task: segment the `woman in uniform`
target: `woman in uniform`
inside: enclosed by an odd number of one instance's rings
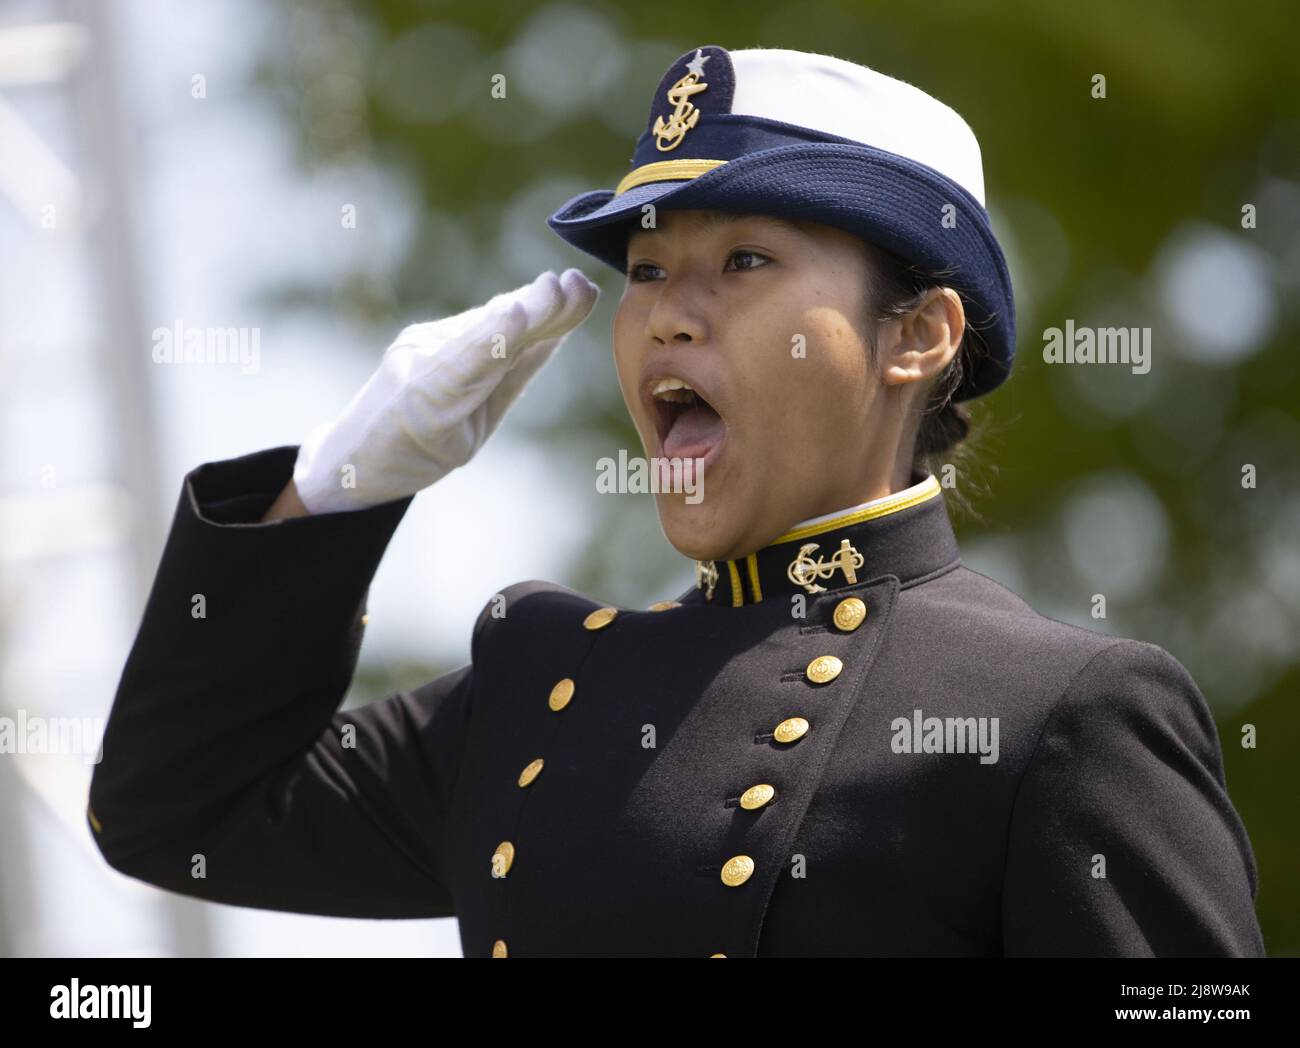
[[[962,563],[933,463],[958,448],[970,422],[963,402],[992,391],[1011,371],[1015,310],[1006,264],[988,223],[978,142],[956,112],[912,86],[828,55],[707,46],[686,51],[663,75],[621,185],[573,198],[548,220],[560,237],[625,274],[612,337],[619,384],[649,460],[670,481],[655,496],[665,536],[695,567],[696,585],[647,609],[616,608],[556,584],[530,579],[485,594],[466,665],[410,691],[340,713],[362,639],[368,584],[413,495],[470,460],[537,369],[594,307],[597,288],[578,270],[553,273],[456,316],[404,329],[358,396],[302,442],[200,466],[187,476],[155,585],[122,677],[89,795],[88,823],[107,862],[129,875],[173,891],[235,905],[373,918],[457,916],[466,956],[850,956],[1261,955],[1255,856],[1226,789],[1218,736],[1206,701],[1180,663],[1158,646],[1058,623]]]

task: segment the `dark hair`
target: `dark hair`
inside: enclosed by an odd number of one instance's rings
[[[952,399],[965,377],[988,355],[987,343],[968,317],[962,340],[951,362],[934,382],[922,411],[912,464],[913,472],[939,474],[944,464],[951,464],[964,480],[973,480],[974,448],[983,428],[976,425],[966,404]],[[954,275],[955,270],[924,270],[876,244],[863,240],[871,276],[868,291],[872,321],[879,323],[904,316],[914,308],[929,289],[945,286],[945,279]],[[949,498],[965,511],[974,514],[971,505],[959,489],[950,489]],[[873,333],[869,343],[874,361],[877,343]]]

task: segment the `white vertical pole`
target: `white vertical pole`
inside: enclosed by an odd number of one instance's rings
[[[100,0],[70,0],[69,15],[88,29],[91,38],[88,54],[69,84],[76,113],[89,213],[87,245],[100,297],[99,352],[107,385],[106,393],[115,480],[134,497],[137,509],[131,540],[132,576],[136,583],[131,621],[137,621],[160,557],[172,506],[163,503],[160,493],[175,486],[160,479],[156,420],[152,400],[151,343],[142,316],[131,205],[137,185],[130,171],[129,145],[135,138],[122,107],[120,54],[118,48],[119,3]],[[207,956],[210,952],[210,933],[203,903],[170,894],[165,901],[173,926],[176,952],[183,956]]]

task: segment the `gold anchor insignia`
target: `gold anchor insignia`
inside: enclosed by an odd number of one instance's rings
[[[719,574],[714,561],[696,561],[696,583],[697,589],[707,584],[706,599],[711,600],[713,592],[719,578]]]
[[[652,130],[656,137],[657,148],[661,151],[669,151],[676,148],[683,139],[687,131],[695,127],[700,115],[699,111],[689,100],[692,95],[705,90],[709,85],[701,81],[704,63],[712,56],[702,56],[702,50],[698,47],[694,57],[687,65],[688,72],[666,91],[667,101],[676,108],[666,121],[662,115],[658,116]]]
[[[826,561],[819,557],[814,561],[809,554],[820,547],[815,543],[802,545],[797,556],[790,564],[787,571],[788,578],[795,584],[803,587],[811,594],[825,592],[826,588],[815,584],[817,578],[828,578],[838,569],[843,571],[848,583],[856,583],[856,569],[863,566],[864,558],[850,543],[848,539],[843,539],[839,550]]]

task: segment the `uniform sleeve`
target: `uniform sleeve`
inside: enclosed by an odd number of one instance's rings
[[[472,663],[413,689],[346,712],[338,710],[355,671],[369,584],[411,497],[366,509],[255,524],[291,476],[298,447],[286,446],[200,467],[188,475],[136,638],[119,682],[90,789],[87,819],[102,856],[117,870],[161,888],[221,903],[324,915],[378,917],[435,917],[455,914],[443,867],[443,831],[475,693]]]
[[[1161,647],[1126,639],[1106,647],[1082,669],[1052,711],[1024,773],[1013,808],[1003,889],[1003,944],[1007,956],[1264,956],[1264,947],[1254,908],[1258,871],[1245,828],[1228,796],[1216,728],[1206,701],[1185,668]]]

